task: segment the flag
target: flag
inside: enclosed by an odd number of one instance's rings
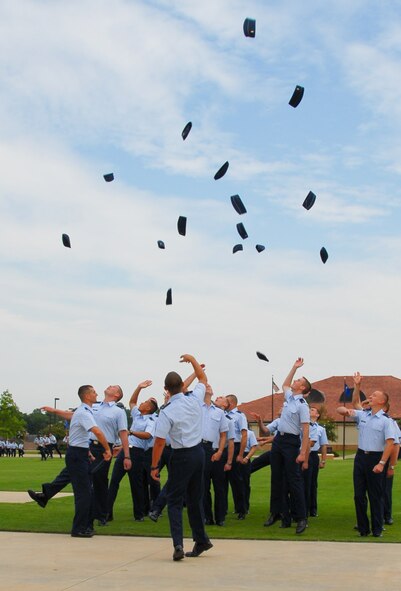
[[[352,394],[351,390],[346,383],[345,379],[344,378],[344,402],[351,402],[352,400]]]
[[[279,392],[279,388],[276,383],[275,383],[273,379],[272,382],[272,389],[274,393],[275,393]]]

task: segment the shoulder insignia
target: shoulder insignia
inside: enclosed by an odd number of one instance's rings
[[[299,400],[301,403],[306,403],[306,400],[305,399],[301,397]]]
[[[154,421],[154,418],[153,417],[149,417],[150,422],[151,421]]]
[[[171,403],[172,402],[170,402],[166,403],[163,407],[163,409],[167,408]]]

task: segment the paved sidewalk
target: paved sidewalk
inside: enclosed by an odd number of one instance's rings
[[[172,545],[169,539],[155,538],[96,536],[91,539],[76,539],[64,534],[29,534],[14,532],[0,532],[0,589],[10,591],[130,591],[137,589],[144,591],[198,591],[202,590],[243,591],[310,591],[315,588],[321,591],[371,591],[379,589],[397,589],[401,578],[400,545],[394,544],[261,541],[216,540],[214,548],[197,558],[186,558],[180,562],[172,562]],[[190,550],[193,543],[187,539],[185,549]]]

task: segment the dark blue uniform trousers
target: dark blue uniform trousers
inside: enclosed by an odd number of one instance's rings
[[[183,533],[182,514],[184,498],[186,502],[189,522],[191,527],[193,540],[200,543],[207,543],[208,539],[204,526],[203,495],[204,486],[203,481],[204,459],[204,452],[201,444],[189,448],[173,449],[170,460],[167,490],[167,501],[170,530],[174,546],[183,545]]]
[[[318,452],[316,451],[311,451],[309,458],[309,469],[311,472],[311,476],[310,493],[309,504],[307,501],[307,509],[310,515],[317,515],[317,498],[318,484],[319,466],[320,462]]]
[[[144,517],[145,513],[145,493],[144,489],[145,467],[145,450],[135,447],[130,447],[130,457],[132,466],[128,473],[130,483],[131,493],[133,504],[133,511],[134,517],[138,519]],[[113,518],[113,506],[118,493],[120,482],[127,472],[124,468],[123,464],[124,460],[124,450],[121,450],[116,459],[114,464],[108,492],[107,507],[107,511],[109,518]]]
[[[52,482],[42,484],[42,491],[45,496],[47,500],[49,500],[69,484],[71,483],[70,475],[66,466],[56,477]]]
[[[75,511],[71,533],[80,533],[84,532],[90,527],[93,520],[92,510],[93,506],[92,482],[90,472],[90,466],[87,448],[69,446],[66,453],[65,459],[68,472],[70,476],[74,493]]]
[[[373,534],[380,535],[383,527],[383,511],[385,480],[385,469],[382,473],[376,474],[372,471],[374,466],[379,463],[383,452],[372,452],[366,453],[358,448],[355,458],[353,475],[354,489],[354,497],[358,529],[362,535],[367,535],[372,529]],[[367,499],[366,495],[368,495],[370,505],[371,521],[371,530],[370,529],[369,521],[367,513]]]
[[[300,437],[295,435],[284,433],[282,436],[279,432],[273,440],[271,452],[271,489],[270,512],[273,514],[281,514],[283,511],[283,495],[286,485],[288,488],[294,509],[298,521],[306,519],[306,513],[304,489],[300,465],[296,463],[296,459],[300,452]]]
[[[91,467],[93,473],[92,477],[94,497],[94,518],[101,520],[105,520],[108,512],[107,508],[108,490],[109,481],[108,476],[111,463],[111,460],[106,462],[103,457],[104,449],[102,445],[98,443],[91,442],[90,447],[90,451],[95,459]],[[112,449],[113,444],[109,443],[110,449]]]
[[[231,470],[226,472],[226,476],[231,486],[234,504],[235,512],[241,514],[246,515],[245,487],[245,485],[241,468],[241,464],[236,461],[238,455],[240,450],[240,443],[236,442],[234,445],[234,452]]]
[[[266,451],[251,462],[251,474],[271,464],[271,451]]]
[[[153,503],[152,510],[159,514],[161,514],[163,510],[167,503],[167,489],[168,479],[165,484],[161,490],[157,498]],[[169,464],[172,450],[170,445],[166,445],[163,450],[160,462],[159,463],[159,473],[166,465],[169,474]]]
[[[226,514],[225,493],[225,477],[224,468],[226,455],[223,453],[219,461],[212,462],[211,457],[217,451],[212,448],[212,444],[206,443],[202,443],[205,454],[204,485],[204,507],[205,519],[208,521],[213,521],[213,515],[211,489],[211,483],[213,483],[214,495],[214,517],[216,522],[223,522]]]

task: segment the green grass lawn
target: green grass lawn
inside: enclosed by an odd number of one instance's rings
[[[264,468],[252,476],[251,510],[245,521],[238,521],[232,513],[233,508],[230,494],[230,505],[225,527],[209,526],[207,530],[211,538],[304,540],[333,541],[359,541],[363,543],[401,542],[401,485],[399,479],[395,476],[393,494],[393,517],[396,524],[387,527],[382,538],[359,538],[353,528],[355,521],[352,481],[352,460],[337,460],[328,462],[325,469],[320,472],[319,483],[319,517],[309,519],[309,526],[305,533],[297,537],[293,528],[281,530],[278,523],[268,528],[262,526],[268,514],[270,489],[270,468]],[[73,515],[73,497],[59,499],[52,499],[44,510],[34,502],[23,504],[0,503],[0,530],[19,531],[69,533]],[[28,489],[41,490],[41,483],[52,480],[64,465],[64,460],[57,459],[41,462],[39,458],[0,458],[0,491],[24,491]],[[169,536],[167,512],[155,523],[147,518],[141,524],[133,521],[131,496],[127,476],[121,484],[114,511],[114,521],[104,528],[97,527],[97,532],[101,535],[165,536]],[[190,537],[190,529],[185,515],[185,535]],[[69,486],[63,492],[72,491]]]

